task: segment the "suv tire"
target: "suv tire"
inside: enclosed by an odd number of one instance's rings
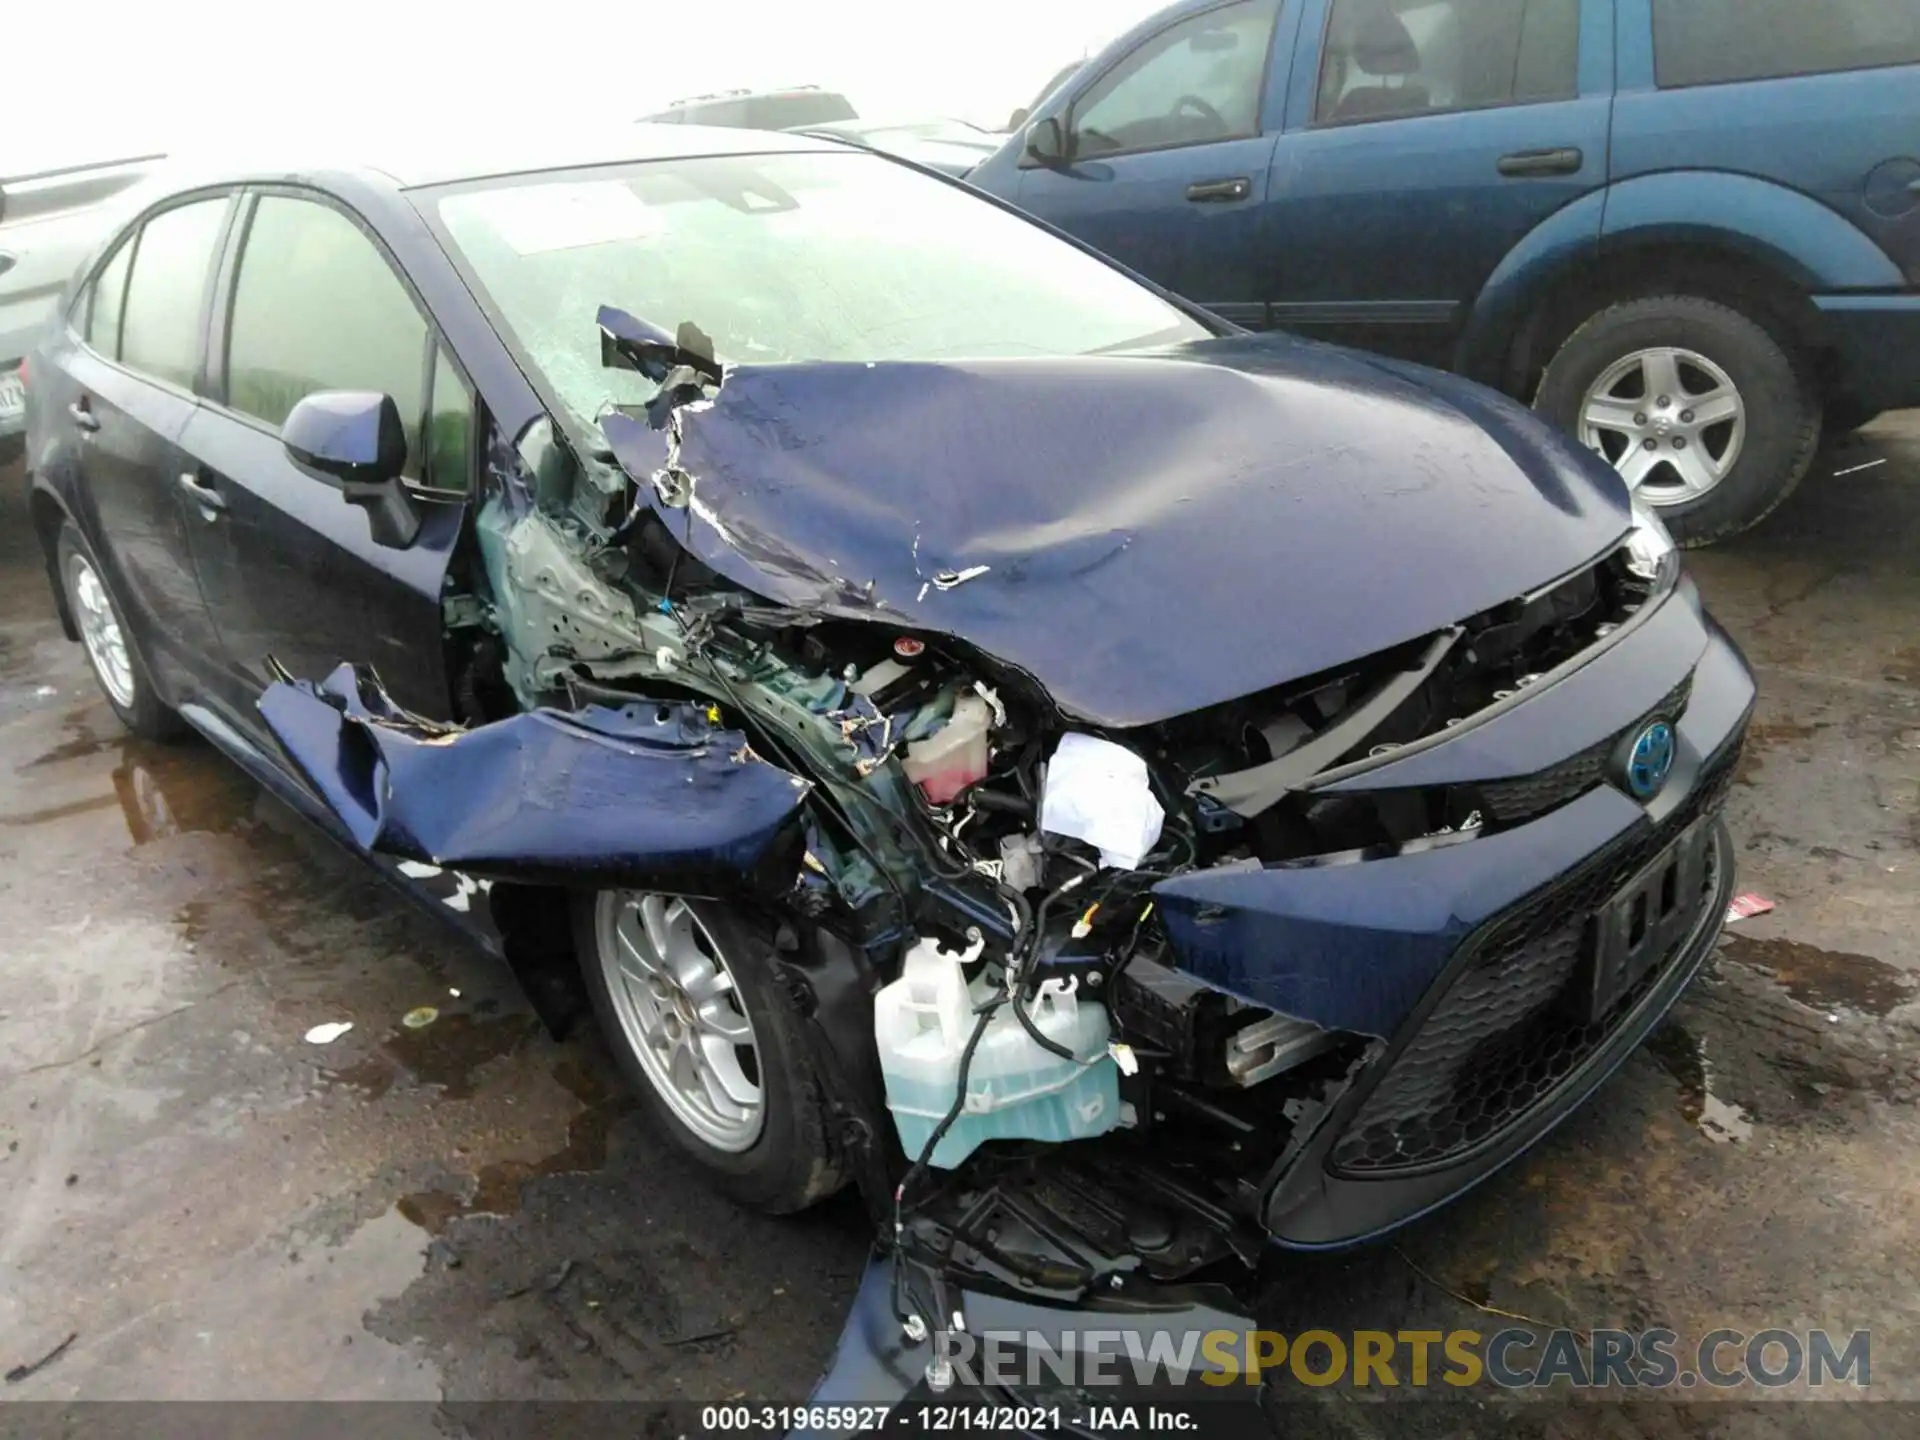
[[[1640,488],[1680,543],[1694,548],[1731,536],[1759,522],[1790,496],[1810,468],[1822,434],[1822,410],[1813,385],[1790,351],[1766,328],[1728,305],[1691,295],[1662,295],[1616,304],[1596,314],[1575,330],[1547,365],[1533,408],[1594,448],[1625,473],[1639,468]],[[1697,425],[1687,401],[1699,398],[1704,412],[1717,415],[1731,394],[1736,417]],[[1653,378],[1678,376],[1677,394],[1651,394]]]
[[[743,1205],[771,1214],[794,1213],[836,1192],[845,1183],[828,1138],[828,1112],[809,1054],[807,1019],[777,974],[778,954],[766,927],[747,912],[719,904],[622,889],[576,894],[573,911],[574,939],[586,988],[602,1032],[623,1073],[658,1126],[701,1166],[716,1187]],[[751,1091],[751,1105],[735,1104],[733,1096]]]

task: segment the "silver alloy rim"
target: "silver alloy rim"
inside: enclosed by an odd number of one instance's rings
[[[1744,401],[1727,372],[1705,356],[1683,348],[1662,347],[1639,350],[1608,367],[1589,390],[1581,408],[1579,439],[1614,466],[1632,489],[1657,507],[1689,503],[1715,489],[1730,473],[1741,453],[1746,430]]]
[[[758,1140],[765,1118],[757,1042],[726,954],[686,901],[635,891],[609,891],[598,896],[595,918],[597,956],[625,1039],[651,1085],[681,1122],[708,1146],[730,1153],[744,1152]]]
[[[86,558],[76,553],[69,558],[69,590],[83,644],[100,683],[121,707],[132,707],[135,697],[135,682],[123,631],[113,604],[96,570]]]

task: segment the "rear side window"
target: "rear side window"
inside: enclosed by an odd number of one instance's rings
[[[1246,0],[1189,18],[1148,39],[1101,77],[1075,105],[1071,121],[1075,153],[1082,158],[1224,141],[1258,134],[1260,104],[1277,0]]]
[[[1672,88],[1920,63],[1920,7],[1908,0],[1653,0],[1656,77],[1661,88]]]
[[[188,203],[157,214],[145,222],[132,253],[132,269],[124,300],[119,358],[129,367],[184,388],[191,388],[198,364],[206,280],[224,224],[229,199],[223,197]]]
[[[92,349],[111,358],[119,359],[121,320],[127,281],[134,245],[130,239],[121,245],[108,264],[95,280],[90,296],[85,337]]]
[[[1328,22],[1316,103],[1317,121],[1338,124],[1568,99],[1577,93],[1580,0],[1335,0]]]
[[[408,438],[407,478],[420,479],[424,455],[419,436],[428,386],[429,326],[381,250],[350,218],[326,204],[270,194],[259,199],[244,241],[231,313],[227,349],[228,405],[278,428],[301,398],[322,390],[367,390],[391,395],[406,423]]]

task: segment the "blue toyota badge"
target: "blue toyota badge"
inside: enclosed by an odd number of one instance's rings
[[[1669,723],[1662,721],[1647,726],[1634,740],[1625,768],[1627,788],[1635,798],[1643,802],[1652,800],[1662,789],[1670,774],[1674,758],[1674,731]]]

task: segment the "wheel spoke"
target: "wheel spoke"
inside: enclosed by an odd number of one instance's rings
[[[1624,454],[1616,467],[1630,490],[1638,490],[1662,458],[1658,452],[1637,445]]]
[[[700,1036],[699,1043],[702,1063],[698,1066],[701,1080],[709,1098],[717,1108],[745,1111],[758,1102],[759,1089],[747,1079],[741,1067],[733,1045],[715,1036]]]
[[[696,1013],[703,1031],[732,1045],[751,1045],[753,1041],[751,1026],[745,1016],[734,1008],[726,999],[715,997],[698,1006]]]
[[[669,955],[669,929],[664,898],[658,895],[650,894],[642,898],[639,905],[640,920],[645,930],[646,937],[656,956],[664,961]]]
[[[1703,428],[1739,417],[1741,407],[1737,394],[1721,389],[1699,398],[1689,400],[1688,404],[1693,413],[1695,426]]]
[[[1583,412],[1584,422],[1594,428],[1636,435],[1644,427],[1635,417],[1644,414],[1639,402],[1618,400],[1600,395],[1589,400]]]
[[[1666,456],[1690,495],[1702,493],[1711,487],[1720,477],[1703,448],[1697,445],[1690,445],[1686,449],[1672,452]]]
[[[1676,405],[1684,393],[1677,361],[1674,351],[1667,349],[1647,351],[1641,361],[1647,389],[1646,398],[1650,404],[1656,404],[1663,396]]]
[[[634,935],[629,925],[623,924],[616,928],[618,951],[617,957],[621,973],[630,981],[643,987],[649,987],[653,981],[663,976],[662,968],[654,957],[647,953],[649,947]]]

